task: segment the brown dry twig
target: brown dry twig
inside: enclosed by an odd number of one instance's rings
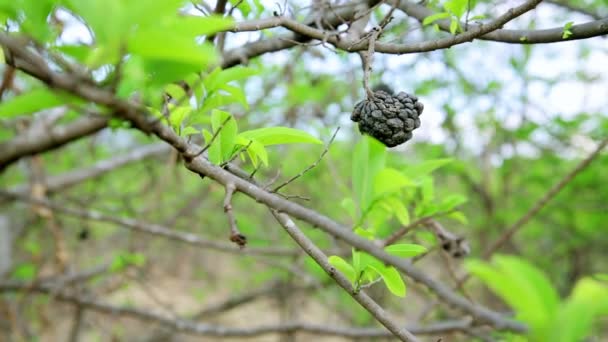
[[[242,234],[240,232],[238,228],[232,205],[232,197],[236,190],[236,187],[234,183],[227,183],[225,186],[225,196],[223,205],[224,211],[228,218],[230,230],[230,241],[236,243],[240,248],[244,248],[247,243],[247,238]]]

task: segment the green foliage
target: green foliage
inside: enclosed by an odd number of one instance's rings
[[[33,280],[38,272],[38,268],[35,264],[31,263],[22,263],[15,267],[14,271],[12,272],[11,277],[17,280],[29,281]]]
[[[79,103],[81,102],[70,95],[56,92],[47,88],[36,88],[1,103],[0,104],[0,118],[8,119],[19,115],[30,114],[45,109],[56,107],[68,103]]]
[[[589,335],[594,323],[601,316],[608,316],[608,288],[606,284],[590,278],[584,278],[578,281],[567,300],[561,301],[557,292],[547,277],[538,269],[523,259],[511,256],[498,255],[493,258],[493,264],[475,260],[468,260],[466,265],[470,272],[479,278],[517,312],[517,318],[528,324],[530,328],[529,337],[531,341],[580,341]]]
[[[569,22],[564,25],[562,37],[563,39],[567,39],[572,35],[572,31],[570,30],[571,26],[572,28],[573,22]]]
[[[130,266],[141,267],[146,263],[146,256],[141,253],[137,253],[123,252],[116,255],[113,259],[111,263],[109,268],[110,272],[118,272],[122,271]]]

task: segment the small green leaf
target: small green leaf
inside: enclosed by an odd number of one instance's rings
[[[573,26],[573,22],[570,22],[566,23],[563,29],[562,39],[567,39],[573,34],[571,30],[569,29]]]
[[[259,73],[259,71],[255,69],[247,67],[235,67],[224,70],[217,68],[204,79],[203,83],[207,92],[211,92],[223,86],[232,81],[237,81],[242,80]]]
[[[390,292],[399,297],[405,297],[406,293],[406,287],[404,282],[399,273],[393,266],[387,267],[383,265],[379,266],[376,264],[370,264],[369,267],[373,269],[380,274],[386,286]]]
[[[384,168],[386,160],[386,147],[375,139],[367,136],[363,136],[360,142],[356,145],[353,153],[352,174],[352,182],[354,195],[359,207],[359,212],[363,213],[367,211],[373,200],[373,182],[377,173]]]
[[[207,130],[203,129],[202,133],[206,144],[210,144],[211,143],[211,145],[208,149],[208,158],[210,162],[216,164],[220,164],[222,161],[220,144],[217,143],[217,138],[216,136],[216,141],[211,142],[211,141],[213,137],[213,134]]]
[[[404,258],[411,258],[416,256],[427,252],[427,248],[421,245],[413,244],[394,244],[396,245],[391,245],[383,249],[389,254]]]
[[[465,13],[466,12],[469,0],[449,0],[444,3],[444,8],[448,11],[455,15],[457,18],[461,18]]]
[[[465,214],[459,211],[455,211],[448,214],[446,216],[462,224],[467,224],[468,222],[467,218],[466,218]]]
[[[481,14],[480,15],[476,15],[468,19],[471,21],[486,19],[487,17],[487,15]]]
[[[441,211],[447,212],[464,203],[467,202],[467,198],[465,196],[457,194],[452,194],[454,195],[449,195],[442,199],[442,200],[438,206],[438,210]]]
[[[353,267],[343,259],[341,257],[337,256],[331,256],[328,258],[328,262],[339,271],[347,278],[348,278],[352,285],[354,283],[357,277],[356,278],[356,273]]]
[[[384,198],[384,202],[388,204],[392,213],[396,216],[400,223],[405,226],[410,223],[410,218],[408,209],[406,208],[401,199],[392,196]]]
[[[234,25],[234,20],[230,17],[223,17],[215,15],[209,16],[185,16],[181,17],[172,24],[171,27],[176,35],[181,34],[194,36],[209,35],[224,31],[233,27]]]
[[[454,160],[447,158],[445,159],[441,159],[429,160],[419,164],[415,165],[408,165],[402,172],[411,179],[414,180],[428,175],[437,169],[448,164]]]
[[[212,127],[215,133],[220,130],[215,142],[219,142],[218,146],[220,147],[220,154],[222,162],[229,160],[233,153],[237,137],[238,128],[236,122],[230,113],[214,109],[212,112]]]
[[[421,191],[423,202],[427,203],[431,202],[434,198],[434,189],[433,178],[429,177],[425,177],[421,182]]]
[[[375,238],[375,237],[374,233],[369,230],[361,228],[362,227],[357,227],[356,229],[355,227],[354,233],[366,239],[370,240],[374,240]]]
[[[459,25],[459,23],[457,19],[452,19],[450,23],[450,25],[449,29],[451,34],[455,35],[458,29]]]
[[[228,98],[241,105],[246,109],[249,109],[249,107],[246,96],[243,90],[239,87],[228,85],[224,85],[219,88],[223,91],[224,91],[229,94]]]
[[[265,146],[280,144],[303,143],[322,144],[322,141],[303,131],[286,127],[270,127],[266,128],[262,128],[243,132],[238,135],[247,139],[254,139]]]
[[[374,198],[379,197],[387,193],[391,193],[399,191],[401,188],[414,185],[412,181],[402,173],[395,169],[389,168],[384,168],[378,172],[374,178],[374,188],[373,186]]]
[[[213,46],[207,43],[198,45],[193,38],[186,37],[178,35],[173,32],[159,28],[149,28],[136,31],[128,41],[128,51],[148,59],[166,60],[195,65],[201,68],[209,64],[214,63],[218,59],[217,54]]]
[[[182,136],[187,136],[191,135],[200,134],[200,131],[194,127],[192,126],[188,126],[184,128],[181,133]]]
[[[56,107],[68,103],[75,102],[76,99],[69,95],[57,93],[47,88],[37,88],[0,103],[0,118],[11,118],[19,115],[30,114],[45,109]]]
[[[437,13],[424,18],[423,22],[423,26],[429,25],[430,24],[438,20],[448,18],[450,17],[450,13],[446,12],[440,12],[442,13]]]
[[[240,146],[248,146],[247,152],[255,168],[258,166],[258,159],[261,160],[262,164],[266,166],[268,165],[268,154],[264,145],[259,142],[255,139],[245,138],[241,135],[236,136],[236,144]]]
[[[169,122],[172,127],[175,131],[179,131],[180,127],[182,123],[188,116],[192,111],[190,107],[182,106],[175,108],[170,112],[169,117]]]
[[[34,279],[37,273],[38,269],[38,268],[35,264],[31,263],[24,263],[17,266],[12,273],[12,278],[19,280],[28,281]]]

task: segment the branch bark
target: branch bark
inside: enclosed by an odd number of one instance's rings
[[[24,134],[4,143],[0,144],[0,172],[10,165],[21,158],[58,148],[66,144],[97,132],[106,127],[108,122],[108,118],[90,117],[82,117],[68,124],[59,126],[55,126],[44,131],[29,131]]]

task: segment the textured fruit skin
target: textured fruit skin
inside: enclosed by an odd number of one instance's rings
[[[356,104],[351,115],[351,120],[358,123],[359,129],[362,134],[370,135],[383,143],[388,147],[393,147],[404,143],[412,138],[412,131],[420,126],[420,121],[419,117],[422,112],[424,107],[417,97],[403,92],[393,95],[383,90],[378,90],[373,93],[373,98],[364,100]]]

